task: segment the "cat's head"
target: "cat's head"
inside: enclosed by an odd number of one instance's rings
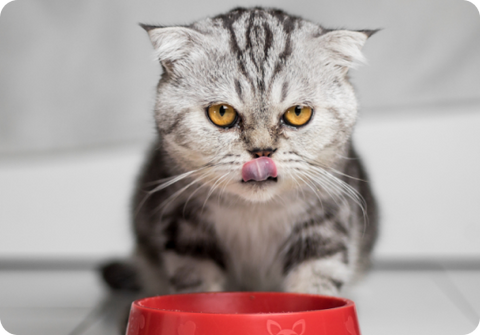
[[[189,26],[162,27],[145,26],[164,72],[158,86],[155,115],[163,147],[176,164],[179,173],[201,169],[191,177],[199,178],[199,182],[252,201],[266,201],[295,188],[309,183],[322,172],[311,168],[324,169],[332,167],[347,147],[357,114],[357,103],[353,89],[347,78],[349,68],[364,60],[360,49],[373,31],[327,30],[313,23],[277,10],[257,8],[247,9],[239,8],[225,14],[199,21]]]

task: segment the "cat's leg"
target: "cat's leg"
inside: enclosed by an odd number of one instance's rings
[[[331,295],[338,295],[342,287],[349,282],[355,272],[354,267],[356,261],[355,244],[355,232],[349,229],[349,216],[347,211],[339,211],[334,215],[321,217],[298,225],[292,230],[292,234],[288,240],[283,251],[283,272],[285,276],[283,284],[284,291]]]
[[[213,260],[209,259],[196,258],[188,255],[181,255],[173,251],[167,251],[163,253],[164,265],[170,288],[171,293],[198,292],[206,292],[221,291],[225,290],[226,280],[226,272],[217,264]]]
[[[192,292],[204,292],[221,291],[225,289],[226,281],[226,275],[223,263],[218,264],[214,261],[206,257],[195,257],[192,255],[196,249],[193,247],[188,255],[183,248],[181,252],[171,249],[156,253],[156,257],[149,257],[144,253],[137,252],[136,259],[136,264],[139,271],[139,279],[145,296]]]
[[[163,249],[161,255],[163,266],[170,289],[170,293],[185,292],[197,292],[220,291],[225,290],[226,282],[226,255],[219,243],[214,230],[208,223],[201,221],[199,217],[187,212],[181,217],[171,221],[169,225],[165,230],[164,243]],[[186,219],[190,215],[191,220]]]

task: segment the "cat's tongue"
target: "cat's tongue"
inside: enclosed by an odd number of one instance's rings
[[[248,162],[243,165],[242,170],[242,177],[245,182],[250,180],[261,181],[265,180],[269,177],[273,177],[273,178],[277,177],[277,170],[276,166],[274,162],[271,158],[265,157],[259,157]]]

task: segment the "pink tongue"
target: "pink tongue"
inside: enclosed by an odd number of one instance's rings
[[[273,178],[277,177],[277,169],[275,164],[273,160],[267,157],[261,157],[252,160],[244,164],[242,168],[242,177],[245,182],[250,180],[261,181],[265,180],[269,177],[273,177]]]

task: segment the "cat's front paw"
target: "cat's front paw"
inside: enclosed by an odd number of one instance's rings
[[[165,253],[165,257],[164,257],[167,275],[172,293],[208,292],[222,291],[225,289],[226,279],[224,271],[218,267],[215,263],[209,260],[201,260],[186,256],[181,256],[175,253]]]
[[[289,292],[302,293],[335,296],[339,295],[342,284],[337,281],[327,277],[321,277],[317,276],[309,280],[300,280],[292,277],[291,280],[287,280],[285,287],[285,291]]]
[[[285,279],[284,284],[284,290],[288,292],[315,294],[335,296],[339,295],[341,289],[347,281],[349,277],[349,270],[345,264],[332,260],[322,259],[320,260],[313,260],[304,262],[292,269]]]

